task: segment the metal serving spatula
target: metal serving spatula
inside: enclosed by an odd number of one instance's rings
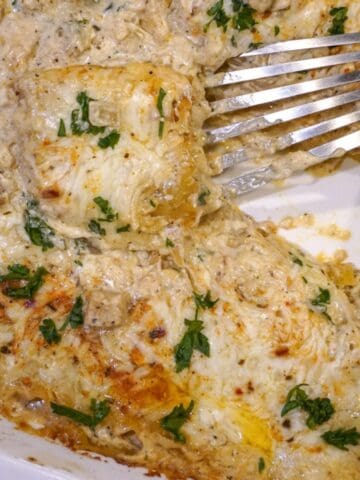
[[[249,133],[266,129],[270,127],[326,111],[330,115],[330,110],[347,105],[354,107],[351,112],[341,115],[287,133],[282,137],[276,139],[279,151],[313,138],[360,122],[360,105],[356,103],[360,100],[360,69],[357,65],[355,70],[345,73],[327,76],[318,79],[303,81],[297,83],[224,98],[211,102],[211,117],[250,108],[271,104],[273,108],[267,113],[251,116],[245,120],[205,130],[207,144],[213,144]],[[267,65],[216,73],[206,78],[206,88],[211,88],[237,84],[294,73],[360,62],[360,50]],[[290,52],[299,52],[308,50],[360,44],[360,33],[347,34],[273,43],[243,54],[238,59],[239,64],[245,58],[259,56],[268,56]],[[232,171],[227,171],[225,183],[221,182],[221,174],[219,179],[224,188],[238,195],[262,186],[272,180],[280,177],[271,165],[251,169],[240,175],[229,179]],[[360,146],[360,123],[359,128],[350,133],[312,148],[306,152],[314,157],[313,166],[325,160],[340,156]],[[230,168],[250,160],[251,153],[245,148],[227,151],[219,158],[222,172]],[[304,95],[304,103],[285,109],[275,109],[272,104]],[[336,93],[336,89],[348,85],[357,83],[354,88],[344,93]],[[307,102],[306,95],[318,92],[322,98]],[[329,95],[330,88],[336,94]]]

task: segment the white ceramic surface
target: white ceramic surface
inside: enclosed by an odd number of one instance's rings
[[[240,199],[239,206],[259,220],[271,219],[276,222],[288,215],[296,216],[306,212],[315,214],[316,222],[312,228],[300,228],[280,231],[285,237],[297,243],[313,254],[323,253],[329,255],[339,248],[347,250],[352,261],[360,268],[360,165],[348,160],[339,172],[333,175],[319,179],[305,174],[291,178],[280,188],[270,186]],[[8,422],[3,419],[0,423],[0,480],[143,480],[147,479],[141,470],[121,466],[109,459],[97,460],[75,454],[60,446],[15,430]],[[351,238],[346,241],[340,241],[317,234],[319,226],[333,223],[352,232]],[[32,456],[32,461],[27,460]]]

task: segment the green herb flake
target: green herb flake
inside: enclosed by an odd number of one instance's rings
[[[199,311],[211,308],[218,302],[218,299],[212,301],[210,290],[205,294],[199,294],[194,291],[194,300],[196,308],[195,311],[195,316],[194,320],[185,319],[184,322],[187,327],[187,330],[179,343],[174,350],[174,354],[177,372],[181,372],[184,368],[189,368],[191,360],[194,350],[196,350],[208,357],[210,356],[210,345],[207,337],[202,332],[204,326],[203,322],[199,320]]]
[[[263,458],[264,457],[260,457],[258,463],[258,469],[259,473],[262,473],[265,469],[265,462]]]
[[[203,206],[205,206],[207,202],[206,199],[210,194],[210,191],[207,189],[201,192],[198,197],[198,205]]]
[[[99,218],[98,221],[112,222],[117,219],[118,219],[118,213],[115,212],[110,205],[109,201],[105,199],[100,196],[93,198],[93,202],[99,207],[101,211],[105,216],[105,218]]]
[[[312,310],[319,312],[323,315],[332,323],[333,323],[331,318],[329,314],[328,315],[327,307],[330,303],[331,299],[330,292],[328,289],[324,289],[320,287],[319,288],[319,293],[315,298],[311,300],[311,306],[316,307]]]
[[[165,246],[169,248],[172,248],[176,245],[168,238],[166,238],[165,242]]]
[[[86,92],[81,92],[77,95],[76,100],[80,107],[80,109],[74,109],[71,113],[71,129],[73,134],[79,136],[85,133],[96,135],[105,131],[106,127],[104,126],[96,126],[91,123],[89,117],[89,106],[90,102],[95,100],[89,97]]]
[[[322,307],[329,304],[330,302],[330,293],[328,289],[324,289],[320,287],[319,288],[319,292],[318,296],[311,300],[311,304],[315,306],[319,306]]]
[[[206,294],[199,294],[195,292],[194,293],[194,300],[197,308],[208,309],[212,308],[217,303],[219,299],[213,300],[211,298],[211,294],[208,290]]]
[[[150,198],[149,203],[154,209],[156,206],[155,202],[151,199]]]
[[[167,93],[166,92],[163,88],[160,88],[158,95],[157,102],[157,109],[161,117],[164,117],[163,105],[163,101]]]
[[[117,144],[118,143],[120,138],[120,134],[116,130],[112,130],[107,136],[100,138],[98,142],[98,146],[103,149],[109,148],[110,146],[113,150]]]
[[[300,266],[303,266],[303,261],[301,259],[291,252],[289,252],[290,255],[293,262],[294,263]]]
[[[54,321],[52,319],[48,318],[44,319],[42,323],[39,327],[39,329],[47,343],[51,345],[53,343],[57,344],[61,341],[61,336],[58,331]]]
[[[210,356],[210,346],[207,337],[200,332],[204,329],[204,325],[202,321],[196,319],[192,320],[185,319],[184,322],[187,327],[187,330],[180,342],[175,348],[175,354],[176,372],[180,372],[186,368],[189,368],[193,352],[196,350],[208,357]]]
[[[308,284],[308,280],[303,276],[302,278],[304,283],[307,284]]]
[[[71,113],[71,125],[70,123],[71,130],[73,135],[79,136],[86,132],[86,128],[83,127],[79,122],[79,116],[80,110],[78,109],[74,109]]]
[[[249,51],[255,50],[264,45],[262,42],[255,42],[257,43],[251,42],[248,47]]]
[[[43,267],[38,267],[32,275],[30,271],[25,265],[15,264],[8,267],[8,273],[0,276],[0,283],[6,282],[5,286],[2,290],[3,294],[12,298],[25,299],[32,299],[36,293],[44,283],[44,276],[49,272]]]
[[[94,400],[96,399],[91,399],[90,408],[91,414],[86,414],[82,412],[72,408],[51,402],[51,406],[52,412],[58,415],[67,417],[75,422],[89,427],[93,429],[108,415],[110,411],[110,407],[107,400],[99,401]]]
[[[83,306],[83,300],[81,296],[78,296],[75,301],[73,306],[67,318],[64,323],[60,329],[60,331],[64,331],[66,327],[69,323],[70,325],[73,330],[74,329],[78,328],[79,326],[83,325],[84,321]]]
[[[54,247],[54,245],[51,239],[55,234],[54,230],[40,217],[37,210],[38,204],[36,201],[30,201],[27,203],[27,207],[24,212],[24,226],[25,230],[29,237],[32,243],[37,246],[41,246],[43,251],[47,250]]]
[[[223,31],[226,32],[228,24],[231,18],[226,14],[224,7],[224,0],[218,0],[207,12],[208,17],[212,17],[210,21],[206,24],[204,28],[204,32],[207,32],[212,22],[215,22],[217,27],[222,27]]]
[[[285,405],[282,409],[281,414],[282,417],[291,411],[298,408],[308,413],[309,415],[306,421],[306,425],[311,429],[314,429],[318,426],[329,420],[335,411],[333,406],[328,398],[320,398],[310,399],[305,391],[301,387],[308,385],[306,384],[299,384],[290,390],[287,396]]]
[[[184,424],[189,418],[192,411],[194,407],[194,402],[195,401],[191,400],[187,408],[184,408],[183,404],[174,407],[170,414],[167,415],[161,419],[160,424],[163,429],[173,434],[174,440],[181,443],[185,443],[186,439],[184,435],[179,431]]]
[[[81,92],[77,95],[76,100],[77,102],[80,106],[82,111],[81,112],[81,120],[85,122],[89,122],[89,107],[90,101],[94,101],[94,99],[90,98],[87,94],[86,92]]]
[[[324,433],[321,437],[325,442],[336,447],[337,448],[346,451],[350,450],[344,445],[351,445],[355,446],[359,444],[360,438],[360,434],[355,427],[350,429],[346,430],[342,428],[332,431],[331,430]]]
[[[119,227],[116,229],[116,232],[119,233],[129,232],[131,227],[131,225],[130,224],[126,224],[126,225]]]
[[[106,234],[106,230],[103,228],[101,226],[99,222],[93,219],[89,222],[88,226],[89,230],[96,234],[100,235],[101,236],[105,236]]]
[[[345,32],[345,23],[348,18],[347,14],[348,12],[348,7],[335,7],[330,10],[330,14],[333,18],[332,19],[332,26],[328,29],[328,33],[332,35],[344,34]]]
[[[63,119],[60,119],[59,127],[58,129],[57,136],[60,137],[66,137],[66,129],[65,124]]]
[[[0,282],[2,282],[6,280],[28,280],[30,276],[30,272],[29,268],[24,265],[18,264],[14,264],[10,266],[8,266],[8,273],[4,275],[0,275]]]
[[[159,138],[162,138],[163,136],[165,122],[163,106],[163,101],[167,93],[166,92],[163,88],[160,88],[157,99],[157,109],[160,115],[159,129],[158,132]]]
[[[160,139],[161,137],[162,139],[164,130],[165,124],[165,123],[164,119],[160,119],[159,126],[158,135]]]
[[[280,31],[280,27],[277,25],[275,25],[274,28],[274,35],[277,36],[279,35]]]
[[[243,6],[244,2],[243,0],[232,0],[232,8],[234,12],[238,12]]]
[[[77,328],[84,324],[84,314],[83,310],[84,302],[81,296],[77,297],[68,317],[71,328]]]
[[[239,31],[243,31],[251,28],[257,23],[254,18],[254,14],[255,10],[248,5],[243,2],[236,2],[236,10],[235,10],[233,1],[233,7],[237,14],[233,17],[232,24],[233,22],[233,27]]]

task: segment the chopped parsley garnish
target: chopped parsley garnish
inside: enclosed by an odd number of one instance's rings
[[[319,294],[315,298],[311,300],[311,306],[316,307],[314,310],[319,312],[325,316],[331,323],[333,321],[327,311],[327,307],[330,303],[331,295],[330,297],[330,292],[328,289],[324,289],[320,287],[319,288]]]
[[[350,429],[346,430],[342,428],[332,431],[331,430],[324,433],[321,437],[325,442],[338,448],[339,449],[347,451],[350,450],[344,445],[353,445],[355,446],[359,444],[360,438],[360,434],[355,427]]]
[[[256,24],[256,22],[253,16],[255,10],[248,5],[241,1],[233,2],[233,7],[235,14],[232,20],[233,24],[233,27],[239,31],[250,29]]]
[[[195,292],[194,293],[194,299],[197,309],[209,309],[213,307],[217,303],[219,299],[213,300],[211,298],[211,294],[208,290],[206,294],[199,294]],[[196,313],[196,317],[197,319],[197,315]]]
[[[34,273],[31,273],[27,266],[15,264],[8,267],[8,273],[0,276],[0,282],[7,282],[6,286],[4,287],[2,291],[5,295],[13,298],[26,299],[33,299],[34,295],[40,288],[43,285],[44,281],[43,277],[49,272],[43,267],[38,267]],[[15,282],[18,285],[14,285]]]
[[[302,278],[304,283],[307,284],[308,284],[308,280],[303,276]]]
[[[171,413],[162,418],[160,422],[161,427],[167,431],[173,434],[174,440],[183,443],[186,441],[185,436],[179,431],[184,424],[189,418],[192,411],[194,407],[194,402],[195,401],[191,400],[187,408],[185,409],[182,403],[174,408]]]
[[[130,226],[131,228],[130,224],[127,224],[123,226],[117,228],[116,231],[118,233],[129,232],[130,230]]]
[[[207,337],[201,333],[204,327],[203,321],[197,320],[191,320],[185,319],[184,321],[186,326],[188,327],[186,332],[180,342],[175,348],[175,352],[176,372],[181,372],[184,368],[189,368],[193,352],[197,350],[208,357],[210,356],[210,346]]]
[[[232,7],[234,12],[238,12],[242,7],[244,2],[243,0],[232,0]]]
[[[101,226],[99,222],[113,222],[119,218],[119,214],[114,211],[109,202],[109,201],[102,197],[94,197],[93,201],[100,209],[105,216],[105,217],[90,220],[88,227],[90,231],[102,236],[106,235],[106,230]],[[127,233],[129,225],[125,225],[125,227],[120,227],[116,230],[118,233],[122,231]]]
[[[163,107],[163,101],[167,93],[166,92],[163,88],[160,88],[158,95],[157,102],[157,109],[160,115],[159,129],[158,132],[159,137],[162,138],[164,129],[165,121]]]
[[[39,215],[37,210],[38,202],[32,200],[27,203],[27,207],[24,212],[24,226],[25,230],[29,237],[32,243],[37,246],[41,246],[43,251],[54,247],[51,237],[55,235],[54,231]]]
[[[207,309],[211,308],[216,304],[218,300],[212,300],[211,297],[210,290],[207,293],[202,295],[194,292],[194,299],[196,307],[194,320],[185,319],[184,322],[187,327],[187,330],[179,343],[175,348],[175,353],[176,371],[179,372],[189,367],[194,350],[196,350],[208,357],[210,356],[210,345],[206,336],[202,332],[204,326],[203,322],[198,319],[200,309]]]
[[[303,264],[302,260],[297,257],[293,257],[293,263],[297,264],[301,266],[303,266]]]
[[[74,329],[78,328],[79,326],[83,325],[84,321],[83,306],[83,300],[81,296],[78,296],[76,299],[74,304],[69,314],[64,323],[60,329],[60,331],[64,331],[68,324],[70,324],[71,328]]]
[[[294,263],[300,266],[303,266],[303,261],[301,259],[291,252],[289,252],[290,255],[293,262]]]
[[[80,113],[79,109],[76,109],[71,112],[71,130],[73,135],[81,136],[79,135],[81,135],[87,131],[87,125],[86,127],[82,127],[79,122],[79,113]]]
[[[81,296],[78,296],[69,314],[61,327],[58,330],[55,323],[52,319],[45,319],[39,327],[39,329],[43,335],[48,344],[56,343],[60,343],[61,338],[60,332],[63,332],[70,323],[71,329],[75,329],[84,324],[83,305],[83,300]]]
[[[255,42],[257,43],[251,42],[249,45],[248,49],[251,51],[251,50],[255,50],[262,46],[264,44],[261,42]]]
[[[44,319],[42,323],[39,327],[39,329],[48,344],[56,343],[56,344],[60,342],[61,338],[61,336],[58,331],[54,321],[52,319],[48,318]]]
[[[106,229],[102,228],[99,222],[112,222],[118,219],[118,214],[114,211],[109,202],[109,201],[100,196],[93,198],[93,202],[98,206],[105,217],[95,219],[91,219],[88,225],[89,230],[99,235],[104,236],[106,235]],[[116,232],[123,231],[129,231],[120,229],[126,227],[119,227]]]
[[[93,198],[93,202],[99,207],[101,211],[105,216],[105,218],[99,218],[96,220],[100,221],[107,222],[112,222],[117,219],[118,219],[118,213],[115,212],[110,205],[109,201],[105,199],[100,196]]]
[[[308,385],[306,384],[299,384],[290,390],[287,396],[285,404],[281,412],[282,417],[286,415],[290,411],[298,408],[308,413],[309,415],[306,421],[306,425],[311,429],[313,429],[327,421],[328,421],[335,411],[333,406],[328,398],[320,398],[310,399],[305,391],[300,387]]]
[[[66,137],[66,131],[65,124],[63,119],[60,119],[60,121],[57,136],[60,137]]]
[[[252,8],[242,0],[232,0],[232,6],[233,14],[232,16],[228,15],[224,8],[224,0],[219,0],[207,11],[207,15],[212,19],[204,26],[204,31],[207,32],[212,22],[215,22],[217,27],[221,27],[225,33],[231,20],[233,28],[239,31],[250,29],[256,24],[256,22],[253,16],[255,10]],[[234,44],[235,39],[231,41]]]
[[[150,198],[149,203],[154,209],[156,206],[155,202],[151,199]]]
[[[320,291],[319,295],[316,297],[311,301],[312,305],[316,306],[320,306],[322,307],[330,303],[330,293],[328,289],[324,289],[320,287],[319,286],[319,291]]]
[[[96,234],[101,235],[99,236],[104,236],[106,235],[106,231],[105,229],[101,227],[100,223],[93,219],[89,222],[88,226],[89,230]]]
[[[165,246],[169,248],[172,248],[176,245],[168,238],[166,238],[165,242]]]
[[[279,35],[280,31],[280,27],[277,25],[275,25],[274,28],[274,35],[277,36]]]
[[[113,150],[117,144],[118,143],[120,138],[120,134],[115,130],[112,130],[107,136],[100,138],[98,142],[98,146],[103,149],[109,148],[110,146]]]
[[[258,469],[259,473],[261,473],[264,471],[266,464],[265,466],[265,462],[263,458],[264,457],[260,457],[258,463]]]
[[[333,17],[332,22],[332,26],[328,29],[328,33],[332,35],[344,34],[345,30],[344,25],[345,27],[345,23],[348,18],[347,14],[348,12],[348,7],[335,7],[330,10],[330,15]]]
[[[212,17],[210,21],[205,25],[204,29],[205,33],[209,28],[212,22],[215,22],[217,27],[222,27],[223,31],[226,32],[228,24],[231,18],[226,14],[224,7],[224,0],[218,0],[211,8],[207,10],[207,16]]]
[[[4,275],[0,275],[0,282],[6,281],[9,280],[28,280],[30,276],[30,270],[24,265],[18,264],[14,264],[10,266],[8,266],[8,273]]]
[[[96,135],[105,131],[106,127],[104,126],[96,126],[92,124],[89,118],[89,106],[90,102],[95,100],[89,97],[86,92],[81,92],[77,95],[76,100],[80,107],[80,109],[76,109],[72,111],[71,116],[71,129],[73,134],[78,136],[86,133]]]
[[[52,412],[58,415],[67,417],[75,422],[89,427],[93,429],[108,415],[110,411],[110,407],[107,400],[99,401],[91,398],[90,408],[91,414],[86,414],[82,412],[72,408],[51,402],[51,406]]]
[[[198,197],[198,203],[201,207],[202,206],[206,205],[207,201],[206,200],[206,196],[207,198],[210,194],[210,191],[207,189],[201,192]]]

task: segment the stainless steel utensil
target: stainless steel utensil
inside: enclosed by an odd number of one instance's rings
[[[317,92],[323,94],[321,98],[288,108],[273,110],[260,115],[255,115],[245,120],[219,127],[205,129],[207,145],[223,142],[229,139],[315,114],[347,105],[355,107],[352,111],[312,125],[292,131],[277,139],[277,152],[310,139],[360,122],[360,106],[355,104],[360,100],[360,68],[352,71],[320,78],[219,99],[211,102],[211,117],[254,107],[271,104],[300,96]],[[216,73],[206,78],[205,84],[208,89],[237,84],[294,73],[360,62],[360,50],[272,64]],[[242,54],[238,59],[240,63],[245,58],[304,51],[314,49],[355,45],[360,44],[360,33],[295,40],[275,43]],[[280,177],[271,165],[251,169],[240,175],[229,180],[229,172],[225,175],[226,179],[223,183],[221,174],[219,180],[225,189],[237,194],[245,193],[261,186],[273,179]],[[360,146],[360,127],[356,131],[319,145],[307,151],[313,158],[313,166],[331,158],[340,156]],[[251,161],[251,152],[245,148],[228,151],[220,157],[219,161],[222,172],[243,162]],[[329,89],[333,90],[355,83],[355,88],[349,91],[328,96]]]

